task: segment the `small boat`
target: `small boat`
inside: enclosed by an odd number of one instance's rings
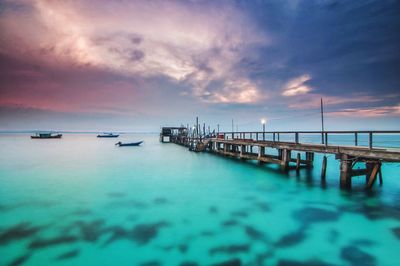
[[[31,136],[31,139],[58,139],[62,137],[62,134],[58,133],[35,133],[35,135]]]
[[[103,133],[105,134],[100,134],[96,136],[99,138],[115,138],[119,137],[119,134],[107,133]]]
[[[142,141],[138,141],[140,142],[125,143],[119,142],[114,145],[116,145],[121,147],[124,146],[138,146],[144,142]]]

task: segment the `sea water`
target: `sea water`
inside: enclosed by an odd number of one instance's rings
[[[255,162],[245,162],[208,153],[194,153],[181,146],[158,142],[158,135],[123,134],[119,139],[100,139],[92,134],[64,134],[62,139],[31,140],[26,134],[1,134],[0,139],[0,265],[211,265],[221,263],[229,265],[400,265],[400,164],[383,164],[383,186],[376,184],[371,192],[364,191],[365,177],[353,177],[353,191],[339,190],[339,165],[332,154],[328,156],[327,178],[324,183],[320,178],[322,156],[317,154],[313,169],[303,169],[297,174],[294,170],[284,174],[276,165],[259,165]],[[126,142],[144,140],[141,147],[118,147],[113,144],[118,141]]]

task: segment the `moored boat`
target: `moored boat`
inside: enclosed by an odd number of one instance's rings
[[[31,139],[58,139],[62,137],[62,134],[58,133],[35,133],[35,135],[31,136]]]
[[[108,133],[105,133],[97,135],[98,138],[115,138],[119,137],[119,134]]]
[[[125,143],[119,142],[114,145],[116,145],[121,147],[124,146],[138,146],[144,142],[142,141],[138,141],[140,142]]]

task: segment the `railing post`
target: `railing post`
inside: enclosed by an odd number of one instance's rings
[[[277,133],[277,137],[279,143],[280,140],[280,133]]]
[[[358,134],[359,133],[355,132],[355,146],[358,146]]]
[[[298,144],[299,142],[299,133],[297,132],[295,132],[295,143]]]
[[[258,142],[258,131],[256,134],[256,139]]]
[[[275,131],[273,134],[273,142],[275,142]]]
[[[263,131],[263,141],[265,141],[265,133]]]
[[[373,133],[371,132],[369,132],[369,149],[372,149],[373,145]]]
[[[324,137],[324,132],[323,131],[321,132],[322,144],[325,144]]]
[[[250,139],[252,139],[252,133],[250,133]]]
[[[232,131],[232,141],[234,138],[234,133]]]

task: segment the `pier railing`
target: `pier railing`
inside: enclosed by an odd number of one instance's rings
[[[302,143],[305,144],[313,144],[332,145],[336,144],[354,146],[368,147],[371,149],[375,147],[400,148],[400,130],[380,130],[378,131],[249,131],[221,132],[218,134],[223,134],[224,139],[238,139],[259,141],[290,142],[298,144]]]

